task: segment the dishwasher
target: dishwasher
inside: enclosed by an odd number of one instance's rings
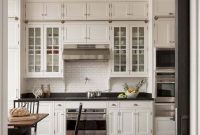
[[[86,108],[82,110],[79,125],[79,129],[78,134],[81,135],[107,135],[107,129],[106,131],[107,126],[106,117],[106,109],[94,109]],[[78,115],[78,109],[67,109],[66,112],[66,134],[69,135],[74,135],[75,128],[76,122]]]

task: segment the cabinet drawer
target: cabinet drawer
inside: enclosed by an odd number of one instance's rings
[[[120,108],[133,108],[137,107],[148,108],[152,108],[152,102],[137,102],[133,101],[135,102],[120,102],[119,105]]]
[[[107,103],[105,102],[91,101],[87,102],[76,101],[72,102],[67,102],[66,104],[66,108],[79,108],[80,102],[81,104],[82,102],[83,108],[107,108]]]
[[[54,102],[54,105],[55,109],[64,109],[65,107],[65,103],[63,102]]]
[[[119,107],[119,103],[117,102],[109,102],[108,104],[109,108],[118,108]]]

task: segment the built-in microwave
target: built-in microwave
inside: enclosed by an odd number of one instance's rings
[[[175,73],[156,73],[156,102],[159,103],[168,103],[175,102]]]
[[[173,48],[157,48],[156,51],[156,70],[165,69],[175,69],[175,49]]]

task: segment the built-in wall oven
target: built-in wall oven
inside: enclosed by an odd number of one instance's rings
[[[171,103],[175,102],[175,73],[173,72],[157,72],[156,75],[156,102],[159,103],[168,103],[173,102]]]
[[[82,109],[82,111],[79,124],[79,129],[78,134],[81,135],[106,135],[107,133],[106,113],[106,109]],[[78,109],[67,109],[66,114],[66,135],[74,135],[75,126],[78,114]]]
[[[169,69],[175,69],[175,49],[173,48],[157,48],[156,51],[156,70]]]

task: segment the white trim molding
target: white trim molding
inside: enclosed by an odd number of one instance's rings
[[[8,10],[8,4],[7,0],[0,0],[0,135],[6,135],[7,133],[7,97],[7,75],[8,77],[7,68],[8,63],[7,65],[8,58],[7,60],[8,50],[8,45],[7,36],[8,38],[7,32],[8,20],[7,22],[8,14],[7,16]]]
[[[200,133],[200,113],[199,115],[200,109],[200,92],[198,92],[198,91],[200,87],[200,49],[199,42],[200,44],[199,34],[200,30],[199,29],[199,11],[198,0],[191,0],[190,3],[190,135],[199,135]]]

